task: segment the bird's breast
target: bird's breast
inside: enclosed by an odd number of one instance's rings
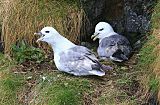
[[[54,61],[56,66],[60,71],[61,66],[60,65],[60,58],[59,54],[55,53],[54,56]]]

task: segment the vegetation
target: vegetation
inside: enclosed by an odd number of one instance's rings
[[[22,41],[19,46],[17,45],[13,45],[12,49],[13,53],[13,56],[15,60],[19,63],[24,63],[26,61],[34,61],[38,63],[42,63],[40,62],[44,61],[45,56],[43,52],[38,48],[28,46]]]
[[[19,71],[22,69],[17,68],[13,60],[9,60],[9,58],[6,58],[2,53],[0,56],[1,59],[0,62],[1,69],[0,67],[0,94],[1,92],[0,100],[0,104],[3,105],[11,105],[9,104],[15,105],[23,103],[38,104],[58,105],[62,104],[63,105],[81,105],[83,101],[81,97],[83,97],[83,94],[88,91],[92,91],[93,90],[91,87],[89,80],[83,78],[73,77],[67,74],[60,73],[56,71],[56,72],[44,70],[43,73],[38,73],[30,72],[29,69],[31,68],[27,68],[28,71],[26,73],[23,71]]]
[[[30,0],[25,1],[23,0],[16,0],[13,2],[9,2],[8,6],[2,2],[2,5],[5,10],[3,16],[3,25],[2,29],[3,37],[2,37],[5,42],[5,54],[0,54],[0,105],[17,105],[21,104],[40,105],[80,105],[84,104],[91,105],[97,104],[98,105],[116,105],[114,104],[123,105],[128,105],[149,104],[150,98],[155,96],[159,93],[160,69],[159,65],[160,59],[160,50],[158,46],[160,42],[159,36],[159,14],[160,2],[157,3],[155,10],[152,17],[152,21],[153,35],[149,36],[147,41],[137,54],[136,52],[127,63],[121,64],[116,64],[108,62],[102,62],[102,63],[113,66],[115,70],[107,71],[107,75],[101,78],[92,76],[86,77],[76,77],[65,73],[59,72],[53,63],[53,59],[44,55],[43,51],[38,48],[32,47],[30,46],[38,46],[42,44],[35,44],[35,36],[31,35],[36,31],[38,31],[47,24],[55,27],[60,33],[66,35],[71,41],[76,41],[82,24],[82,18],[84,18],[83,10],[80,9],[77,0],[34,0],[36,1]],[[50,48],[44,44],[42,48],[47,52]],[[6,54],[10,54],[12,52],[13,58],[9,58],[11,57]]]
[[[156,60],[157,56],[157,50],[156,52],[157,48],[158,44],[159,46],[160,41],[156,37],[152,35],[152,36],[149,37],[149,39],[141,49],[139,53],[140,55],[138,63],[135,68],[135,70],[139,70],[143,72],[139,75],[139,78],[141,82],[142,85],[141,85],[146,91],[146,92],[150,91],[148,92],[153,93],[148,96],[153,97],[152,95],[156,95],[159,89],[159,81],[154,71],[155,67],[153,65]]]
[[[154,11],[152,15],[152,19],[151,17],[152,23],[152,29],[158,29],[159,31],[160,25],[159,27],[160,21],[159,16],[160,18],[160,11],[159,13],[160,9],[160,1],[158,0],[157,0],[156,7],[155,5]]]
[[[65,78],[67,79],[64,79],[63,74],[62,77],[58,77],[54,74],[50,74],[50,75],[46,77],[46,80],[37,85],[36,88],[41,88],[41,90],[39,96],[33,101],[36,102],[31,104],[33,104],[37,103],[41,104],[56,105],[81,105],[83,101],[83,94],[86,90],[86,92],[92,89],[88,80],[84,79],[80,79],[67,76]],[[54,79],[53,77],[54,75]],[[47,84],[47,88],[46,86]],[[42,100],[39,100],[40,99]]]
[[[37,31],[38,31],[45,26],[52,26],[56,28],[58,32],[59,32],[66,37],[76,43],[77,39],[77,38],[80,33],[80,29],[82,24],[82,19],[84,16],[83,10],[80,9],[78,5],[78,1],[76,0],[33,0],[26,0],[28,1],[20,0],[14,0],[14,2],[12,1],[6,1],[9,3],[5,3],[5,1],[0,1],[2,2],[1,4],[3,9],[3,13],[2,15],[3,19],[3,23],[2,36],[5,43],[4,42],[5,49],[5,53],[10,54],[11,52],[11,45],[15,44],[20,41],[23,40],[29,45],[31,45],[35,44],[35,36],[32,34]],[[41,48],[49,49],[49,47],[45,47],[45,45]]]
[[[6,57],[2,54],[0,54],[0,95],[1,93],[0,98],[0,104],[3,105],[12,105],[10,104],[14,105],[18,104],[17,97],[17,95],[20,90],[20,88],[21,90],[24,84],[24,79],[22,75],[12,74],[14,73],[9,70],[13,67],[14,63],[14,62]]]

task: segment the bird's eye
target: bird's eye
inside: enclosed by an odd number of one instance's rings
[[[101,31],[104,29],[104,28],[100,29],[98,30]]]
[[[49,33],[49,31],[45,31],[45,33]]]

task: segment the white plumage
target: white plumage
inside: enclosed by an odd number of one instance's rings
[[[102,67],[98,60],[95,56],[88,48],[81,46],[76,45],[71,42],[67,39],[62,36],[52,27],[45,27],[38,33],[34,33],[42,36],[36,41],[44,41],[51,45],[53,50],[54,50],[54,60],[55,64],[58,69],[58,70],[72,74],[77,76],[88,75],[94,75],[101,76],[105,75],[105,73],[102,69]]]
[[[98,37],[99,39],[99,46],[97,50],[98,54],[101,60],[102,59],[109,59],[113,61],[121,62],[127,60],[128,60],[128,58],[131,53],[132,49],[130,43],[127,38],[123,37],[125,36],[120,35],[115,32],[114,31],[110,24],[109,24],[105,22],[100,22],[96,25],[95,30],[95,34],[90,37],[93,38],[94,42]]]

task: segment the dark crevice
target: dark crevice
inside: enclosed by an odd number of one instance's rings
[[[150,21],[154,6],[157,1],[155,0],[109,0],[80,0],[81,2],[81,6],[84,10],[87,18],[87,22],[85,17],[83,20],[84,22],[82,26],[81,35],[82,35],[80,39],[81,40],[93,43],[90,37],[94,32],[95,25],[99,22],[101,21],[105,21],[111,24],[114,29],[116,32],[125,36],[129,39],[132,44],[133,44],[146,35],[146,33],[150,32]]]

